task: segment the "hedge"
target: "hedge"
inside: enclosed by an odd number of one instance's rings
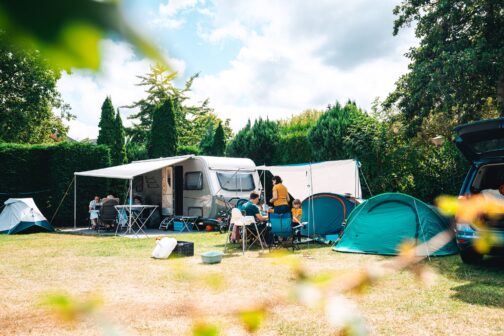
[[[0,200],[2,204],[7,198],[33,197],[37,205],[49,221],[53,218],[52,224],[58,226],[73,226],[73,186],[69,188],[75,171],[82,171],[106,167],[110,166],[110,150],[105,146],[99,146],[91,144],[62,142],[54,145],[29,145],[0,143],[0,169],[2,173],[0,180]],[[95,194],[102,196],[108,194],[108,181],[104,179],[80,177],[78,178],[77,217],[79,225],[87,225],[88,219],[88,204]],[[68,193],[54,219],[53,216],[68,188]]]

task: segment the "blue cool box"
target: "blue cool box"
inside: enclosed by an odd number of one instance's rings
[[[187,232],[191,230],[188,230],[182,221],[174,221],[173,224],[173,230],[179,232]]]

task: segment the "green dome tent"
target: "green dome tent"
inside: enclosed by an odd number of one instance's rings
[[[343,233],[338,243],[333,247],[334,251],[388,255],[397,255],[397,247],[406,240],[414,240],[419,244],[426,242],[438,233],[449,228],[449,221],[438,213],[434,208],[411,196],[399,193],[384,193],[371,198],[356,207],[350,215]],[[456,254],[458,250],[455,240],[435,252],[430,251],[428,246],[419,254],[424,255],[438,256]]]

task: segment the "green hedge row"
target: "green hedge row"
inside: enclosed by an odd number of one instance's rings
[[[107,147],[81,143],[68,143],[64,142],[53,145],[42,145],[0,144],[0,170],[2,174],[0,181],[0,200],[2,204],[8,198],[32,197],[46,218],[50,220],[54,217],[52,224],[58,226],[73,226],[73,186],[69,188],[75,172],[101,168],[110,166],[110,152]],[[97,178],[78,177],[77,217],[79,225],[87,225],[88,212],[87,207],[89,202],[95,194],[103,196],[111,192],[108,189],[109,181]],[[58,212],[54,215],[68,188],[68,193]]]

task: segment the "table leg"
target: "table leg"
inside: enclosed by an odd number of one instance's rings
[[[243,225],[242,228],[242,250],[243,248],[242,254],[244,255],[246,247],[246,234],[247,230],[245,225]]]
[[[138,238],[138,234],[141,230],[145,236],[146,235],[147,235],[143,228],[145,225],[145,224],[152,215],[152,213],[155,211],[151,211],[151,212],[147,218],[143,221],[142,221],[141,217],[143,213],[146,208],[142,208],[139,213],[135,215],[134,220],[138,227],[138,229],[135,234]]]

